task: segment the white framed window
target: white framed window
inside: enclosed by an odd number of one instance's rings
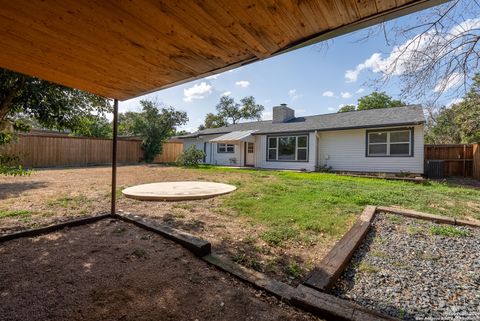
[[[413,156],[413,129],[388,129],[390,130],[374,131],[367,131],[367,144],[366,157],[409,157]]]
[[[226,144],[220,143],[222,144],[217,144],[217,153],[234,153],[235,151],[235,145],[233,144]]]
[[[308,161],[308,135],[290,135],[286,136],[271,136],[267,137],[267,161],[287,161],[294,162],[292,161],[303,162]]]

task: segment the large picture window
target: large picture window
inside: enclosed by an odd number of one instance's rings
[[[235,145],[233,144],[226,144],[220,143],[222,144],[217,144],[217,153],[234,153],[235,151]]]
[[[268,146],[267,151],[267,161],[307,161],[308,155],[308,135],[299,135],[297,136],[285,136],[267,137],[267,144]]]
[[[367,131],[367,156],[372,157],[398,157],[413,156],[413,129],[402,129],[400,130],[369,131]]]

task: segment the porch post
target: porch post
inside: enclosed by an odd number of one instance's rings
[[[111,213],[113,216],[116,212],[116,183],[117,161],[117,143],[118,121],[118,100],[115,98],[113,108],[113,129],[112,152],[112,171],[111,194]]]

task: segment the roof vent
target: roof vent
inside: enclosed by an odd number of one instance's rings
[[[282,123],[287,122],[292,119],[295,118],[295,114],[294,110],[288,107],[287,108],[287,104],[283,103],[278,106],[273,107],[273,118],[272,122],[275,123]]]

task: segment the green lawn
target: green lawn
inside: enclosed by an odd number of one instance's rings
[[[239,187],[237,191],[224,198],[223,205],[234,210],[239,215],[246,216],[270,226],[271,230],[262,236],[266,241],[274,244],[293,237],[296,230],[319,232],[335,237],[342,235],[366,205],[398,206],[430,213],[455,217],[480,219],[480,190],[455,186],[433,182],[427,182],[420,184],[409,182],[341,176],[327,173],[310,173],[263,171],[209,167],[205,167],[198,170],[204,172],[206,176],[215,177],[215,172],[230,172],[234,178],[229,182]]]

